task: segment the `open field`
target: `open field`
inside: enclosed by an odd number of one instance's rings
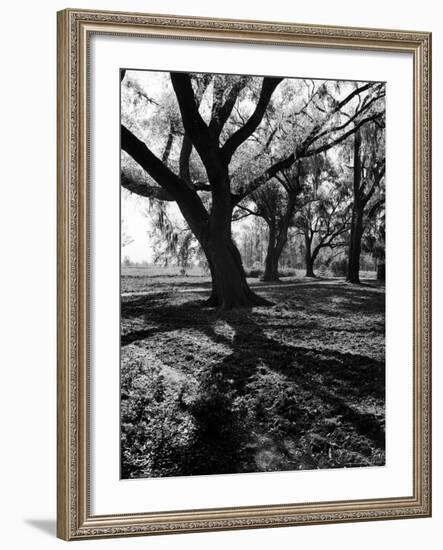
[[[262,283],[255,279],[248,280],[256,291],[275,303],[272,307],[222,312],[201,306],[210,289],[209,277],[201,272],[182,277],[160,271],[146,276],[146,268],[128,268],[122,272],[121,401],[122,425],[122,478],[369,466],[384,465],[385,349],[384,288],[374,280],[365,280],[361,286],[347,284],[340,278],[304,279],[299,276],[284,278],[281,283]]]

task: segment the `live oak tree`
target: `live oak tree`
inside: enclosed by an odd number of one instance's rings
[[[365,226],[368,220],[367,212],[374,194],[379,190],[385,174],[385,161],[384,128],[381,122],[369,124],[355,132],[353,142],[353,180],[352,184],[353,198],[352,216],[349,247],[347,281],[356,284],[360,284],[360,259],[362,247],[362,239]]]
[[[345,236],[349,229],[351,203],[347,187],[343,181],[333,181],[326,179],[306,187],[303,196],[305,203],[296,214],[294,224],[304,241],[304,251],[306,271],[305,277],[315,277],[314,266],[320,252],[325,249],[331,250],[346,245]]]
[[[268,229],[267,240],[267,246],[264,270],[262,280],[269,282],[279,280],[278,270],[279,260],[288,239],[288,230],[292,223],[297,204],[297,198],[302,189],[300,182],[300,167],[296,166],[294,170],[284,170],[268,183],[252,193],[250,199],[252,203],[251,208],[241,205],[240,209],[264,220]]]
[[[278,150],[272,148],[271,141],[284,124],[272,126],[266,118],[270,114],[276,119],[280,118],[271,98],[283,79],[213,75],[193,75],[185,73],[170,73],[173,95],[167,106],[158,106],[157,112],[166,110],[169,116],[159,117],[163,124],[153,124],[151,120],[134,121],[130,114],[123,118],[121,128],[121,148],[133,161],[129,171],[123,165],[121,183],[125,188],[138,195],[162,201],[175,201],[188,225],[206,256],[212,279],[212,290],[208,305],[226,308],[267,304],[266,300],[255,294],[248,286],[243,268],[240,254],[232,238],[231,225],[234,208],[271,180],[279,177],[299,159],[327,150],[344,140],[369,120],[375,120],[381,113],[374,108],[382,95],[380,86],[375,84],[349,84],[345,93],[337,94],[345,97],[339,100],[335,98],[329,84],[325,82],[318,86],[314,84],[307,102],[302,102],[306,120],[310,120],[301,139],[289,140]],[[265,142],[269,148],[260,156],[268,161],[266,167],[254,154],[248,159],[256,164],[256,169],[245,177],[245,172],[237,168],[242,164],[252,141],[260,133],[268,133]],[[142,132],[144,124],[151,125],[149,136],[159,137],[162,132],[167,138],[161,155],[154,152],[155,147],[146,141],[146,132]],[[132,91],[151,107],[156,101],[143,90],[137,89]],[[298,116],[297,109],[300,102],[292,100],[292,111],[288,119]],[[318,118],[313,117],[308,111],[313,109],[319,112]],[[207,206],[202,199],[203,194],[209,195]],[[241,182],[234,176],[235,171],[241,175]]]
[[[121,146],[157,183],[168,194],[176,201],[183,216],[202,247],[207,259],[212,278],[212,292],[207,304],[227,309],[238,306],[266,305],[267,301],[254,293],[248,286],[239,252],[232,239],[231,230],[231,221],[234,202],[231,191],[229,165],[234,154],[240,146],[255,130],[260,123],[273,93],[281,79],[275,78],[263,78],[260,95],[254,110],[246,123],[228,137],[221,146],[220,135],[241,90],[245,85],[246,79],[237,79],[227,91],[221,86],[214,85],[214,100],[209,125],[204,121],[200,113],[190,75],[185,73],[170,73],[172,86],[176,96],[184,130],[180,157],[186,157],[190,149],[194,146],[204,166],[211,195],[211,206],[209,212],[204,206],[199,196],[197,187],[189,180],[183,162],[179,174],[174,172],[152,152],[150,148],[125,126],[121,126]]]
[[[282,97],[292,106],[284,115],[276,128],[271,127],[271,132],[265,135],[258,133],[256,140],[260,143],[261,137],[260,166],[265,158],[272,167],[253,180],[244,193],[246,199],[239,204],[240,208],[264,219],[268,228],[268,244],[263,281],[277,281],[279,260],[288,239],[288,231],[291,226],[297,206],[297,200],[302,188],[301,179],[310,174],[314,179],[311,184],[318,188],[320,173],[327,163],[326,153],[347,139],[356,131],[369,122],[382,117],[383,111],[381,100],[384,96],[384,84],[346,85],[340,85],[327,82],[317,85],[311,81],[302,80],[298,91],[303,100],[294,109],[292,93],[294,92],[293,86],[285,87],[283,83]],[[272,163],[277,151],[281,154],[287,148],[297,151],[276,162]],[[253,166],[246,164],[242,170],[255,171]],[[313,239],[306,232],[306,244]],[[314,248],[314,262],[320,249]],[[270,176],[270,180],[264,185],[260,182],[266,181],[266,175]],[[251,157],[255,164],[259,155]],[[327,246],[322,240],[320,248]],[[310,255],[308,262],[313,263]],[[338,99],[344,95],[344,99]]]

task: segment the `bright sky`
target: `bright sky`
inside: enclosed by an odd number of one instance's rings
[[[121,215],[124,222],[125,232],[134,240],[129,245],[123,246],[121,255],[122,261],[127,257],[132,262],[137,263],[146,262],[151,263],[153,260],[153,251],[150,242],[149,233],[151,229],[149,217],[146,213],[147,201],[146,199],[130,193],[123,190],[121,198]],[[180,226],[184,225],[182,216],[176,204],[174,203],[168,203],[168,214],[171,219],[176,220]],[[250,225],[250,219],[246,218],[233,224],[233,234],[240,232]]]
[[[121,200],[121,215],[125,225],[125,230],[129,236],[133,239],[133,242],[125,246],[122,246],[121,256],[123,261],[127,257],[133,262],[152,262],[152,250],[149,241],[149,237],[148,233],[150,229],[149,219],[143,212],[146,207],[146,199],[130,193],[122,191]]]

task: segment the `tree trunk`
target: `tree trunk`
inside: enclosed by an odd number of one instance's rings
[[[360,283],[359,274],[360,266],[361,242],[363,231],[363,209],[359,205],[354,203],[354,206],[352,214],[352,219],[350,240],[349,253],[348,266],[347,281],[351,283],[358,284]]]
[[[212,278],[212,291],[210,296],[205,305],[212,307],[217,307],[226,310],[239,307],[266,306],[272,303],[254,293],[249,287],[243,267],[240,254],[232,239],[227,240],[217,237],[205,236],[201,242],[206,255],[207,256]]]
[[[268,225],[269,231],[267,252],[265,262],[265,270],[263,275],[262,280],[268,282],[274,282],[278,281],[278,267],[279,255],[277,254],[276,239],[276,231],[274,223],[270,222]]]
[[[271,249],[268,247],[265,264],[265,270],[263,275],[262,280],[268,282],[279,282],[278,269],[278,265],[279,261],[275,247]]]
[[[385,281],[385,264],[384,262],[377,264],[377,279],[378,281],[383,282]]]
[[[314,263],[311,256],[306,255],[306,272],[305,277],[315,278],[316,276],[313,269],[313,265]]]
[[[361,140],[360,129],[354,133],[354,159],[353,192],[354,200],[352,212],[348,266],[347,281],[356,284],[360,283],[359,275],[360,265],[361,241],[363,230],[363,214],[364,204],[362,204],[362,192],[361,185],[362,171],[360,154]]]
[[[218,112],[215,122],[208,127],[199,112],[199,102],[196,98],[189,73],[171,73],[170,78],[178,102],[186,138],[188,142],[182,150],[180,161],[180,176],[178,176],[150,150],[148,146],[123,125],[121,125],[121,147],[165,190],[175,199],[191,230],[199,241],[207,257],[211,272],[213,289],[208,304],[226,309],[237,307],[270,304],[266,300],[256,295],[248,286],[243,268],[240,254],[232,240],[231,231],[231,221],[233,204],[229,175],[229,164],[236,150],[251,136],[262,120],[273,92],[282,79],[264,77],[259,99],[253,112],[246,123],[231,135],[220,149],[219,138],[224,124],[233,108],[239,89],[223,104],[224,114]],[[196,149],[205,168],[211,190],[212,200],[210,212],[207,211],[194,186],[189,184],[189,157],[192,149],[191,145]],[[171,150],[173,136],[165,148]],[[121,71],[121,79],[125,75]]]
[[[269,231],[269,236],[267,254],[265,262],[265,270],[262,281],[275,282],[279,281],[278,270],[279,261],[285,245],[286,245],[289,226],[293,216],[299,190],[290,192],[286,209],[280,223],[277,223],[275,219],[265,219],[268,225]]]
[[[311,240],[306,234],[305,236],[305,256],[306,272],[305,277],[307,277],[314,278],[315,276],[314,269],[313,271],[314,266],[314,262],[315,258],[313,256],[311,252]]]

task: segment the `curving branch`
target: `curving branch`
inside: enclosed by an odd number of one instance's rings
[[[181,178],[189,183],[191,181],[190,170],[190,160],[193,147],[192,141],[187,132],[184,132],[180,153],[179,158],[179,176]],[[204,94],[209,84],[212,79],[212,75],[204,75],[203,78],[197,80],[197,88],[195,94],[195,101],[198,109]]]
[[[167,191],[161,187],[149,185],[146,181],[131,174],[124,170],[122,170],[120,180],[122,186],[130,192],[146,198],[151,198],[162,201],[175,201],[174,197]]]
[[[246,123],[240,128],[226,141],[221,150],[223,160],[226,165],[228,165],[233,155],[240,145],[250,137],[256,129],[262,120],[273,93],[276,88],[283,78],[276,78],[264,77],[263,80],[262,87],[259,99],[255,109],[253,113]]]
[[[219,138],[221,132],[233,109],[240,93],[247,83],[247,77],[241,77],[232,85],[223,104],[223,96],[224,90],[223,83],[223,79],[219,77],[214,79],[214,97],[211,116],[211,120],[209,126],[210,131]]]
[[[157,156],[153,154],[151,150],[129,130],[123,125],[121,125],[121,148],[129,154],[156,182],[173,195],[182,188],[187,187],[184,182],[169,169]]]
[[[364,125],[370,122],[374,122],[382,118],[384,113],[378,112],[361,120],[356,124],[349,130],[341,135],[337,138],[321,146],[318,146],[308,151],[303,151],[299,157],[300,158],[307,158],[320,153],[328,150],[347,139],[348,137],[352,135]]]
[[[192,143],[200,156],[202,161],[206,168],[209,176],[213,173],[220,159],[218,158],[218,143],[216,144],[214,138],[199,112],[197,103],[192,86],[190,75],[186,73],[177,73],[171,72],[170,75],[173,88],[178,102],[184,128]]]
[[[121,148],[133,158],[155,181],[177,201],[183,214],[188,221],[193,218],[196,223],[203,224],[207,222],[208,214],[195,189],[190,186],[173,172],[140,140],[129,130],[123,125],[121,125]]]
[[[338,132],[345,129],[347,127],[370,108],[375,102],[384,97],[385,97],[385,92],[373,97],[372,99],[365,104],[351,116],[349,116],[345,123],[324,131],[316,135],[305,143],[305,147],[308,148],[314,143],[323,137],[335,132]]]
[[[383,112],[378,112],[359,120],[356,124],[355,116],[351,119],[354,123],[350,129],[340,135],[336,138],[329,141],[322,145],[312,146],[319,137],[339,131],[348,126],[349,122],[334,127],[329,130],[321,132],[324,122],[320,125],[316,125],[305,140],[297,146],[296,150],[285,158],[279,160],[272,165],[252,181],[236,195],[235,200],[239,202],[252,193],[274,176],[293,165],[294,161],[306,158],[327,151],[345,140],[357,131],[364,125],[370,122],[376,122],[383,117]],[[336,106],[334,107],[333,112],[335,113],[340,105],[340,109],[355,96],[373,86],[373,84],[368,84],[355,90],[350,94]],[[367,105],[364,105],[358,113],[360,115],[367,110]],[[330,119],[329,115],[326,120]]]

